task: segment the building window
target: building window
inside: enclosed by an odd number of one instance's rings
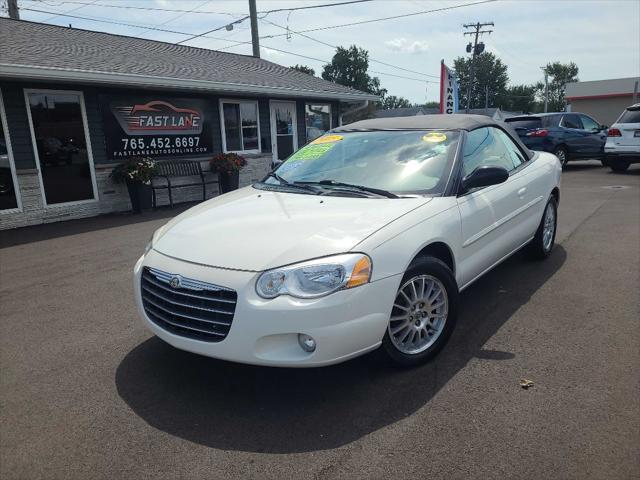
[[[58,91],[25,90],[25,95],[33,145],[40,175],[45,205],[50,205],[90,201],[95,200],[96,187],[90,148],[82,92]]]
[[[332,128],[331,121],[331,106],[328,104],[315,104],[307,103],[305,106],[305,114],[306,138],[307,142],[314,140]]]
[[[13,160],[3,100],[1,91],[0,94],[0,213],[4,213],[15,210],[20,209],[20,201],[18,191],[18,185],[16,180],[15,167]]]
[[[258,101],[221,100],[221,122],[223,145],[223,151],[228,152],[255,153],[260,152],[260,138],[258,112]]]

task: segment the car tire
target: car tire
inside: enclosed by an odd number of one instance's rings
[[[456,324],[458,301],[458,286],[452,271],[445,263],[435,257],[418,257],[410,266],[403,277],[395,299],[390,318],[382,343],[383,349],[392,364],[402,367],[410,367],[422,364],[435,356],[446,344]]]
[[[555,242],[557,227],[557,203],[556,198],[552,195],[549,199],[544,210],[541,221],[533,239],[527,246],[527,250],[530,256],[535,259],[540,260],[546,259],[551,253]]]
[[[631,163],[619,160],[617,161],[613,161],[609,167],[613,170],[612,171],[620,173],[624,172],[629,168],[630,164]]]
[[[555,149],[553,153],[559,160],[563,169],[565,168],[568,163],[568,153],[566,148],[562,146],[560,146]]]

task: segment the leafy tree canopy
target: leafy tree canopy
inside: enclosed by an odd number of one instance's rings
[[[497,97],[497,106],[503,110],[516,112],[531,113],[537,111],[536,96],[536,85],[515,85],[507,88],[505,94]]]
[[[381,109],[391,109],[400,108],[411,107],[412,105],[410,101],[403,97],[399,97],[394,95],[386,95],[381,102]]]
[[[299,65],[297,64],[289,68],[291,68],[291,69],[314,76],[315,76],[315,70],[312,68],[305,65]]]
[[[506,94],[507,86],[509,80],[507,72],[507,66],[498,58],[492,53],[486,51],[476,56],[475,65],[475,80],[472,85],[470,108],[481,108],[485,106],[485,99],[486,89],[488,86],[488,106],[494,106],[498,104],[498,99]],[[459,57],[454,60],[454,67],[459,83],[459,101],[461,110],[465,109],[468,103],[467,92],[470,79],[470,74],[471,58]]]
[[[565,103],[564,99],[566,84],[572,82],[578,82],[578,67],[575,63],[571,62],[567,64],[563,64],[559,62],[548,63],[544,69],[548,76],[548,111],[563,111],[565,107]],[[544,98],[545,86],[543,81],[536,83],[536,90],[541,101],[544,102]]]
[[[387,91],[381,87],[379,78],[368,75],[369,59],[368,51],[353,45],[348,48],[337,47],[336,52],[333,57],[331,62],[323,67],[322,78],[333,82],[377,95],[384,96]]]

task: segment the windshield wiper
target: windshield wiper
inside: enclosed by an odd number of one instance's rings
[[[307,191],[317,195],[321,193],[321,190],[314,188],[310,185],[301,184],[298,182],[291,183],[279,175],[274,171],[267,173],[266,178],[273,178],[279,182],[283,186],[294,188]]]
[[[382,196],[389,198],[400,198],[399,196],[389,191],[360,185],[341,182],[337,182],[333,180],[326,179],[314,182],[294,182],[295,185],[316,184],[323,186],[340,187],[353,190],[370,193],[377,195]]]

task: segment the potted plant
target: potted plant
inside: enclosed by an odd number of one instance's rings
[[[156,172],[156,164],[150,157],[135,157],[127,160],[117,165],[111,172],[110,177],[115,183],[126,183],[128,189],[133,213],[139,213],[143,210],[151,208],[152,199],[151,180]]]
[[[209,163],[211,172],[218,173],[220,193],[226,193],[238,189],[239,185],[239,171],[247,165],[246,159],[240,155],[233,153],[220,153],[212,158]]]

